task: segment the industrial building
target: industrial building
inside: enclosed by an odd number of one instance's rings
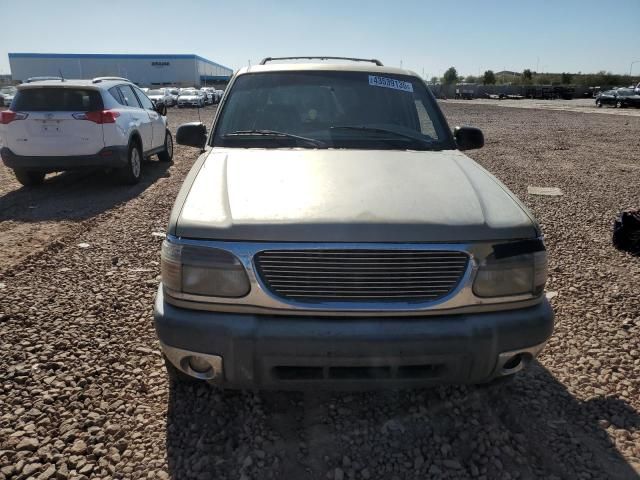
[[[62,76],[66,78],[87,79],[104,76],[115,76],[124,77],[143,87],[166,86],[197,87],[223,85],[227,83],[233,73],[232,69],[194,54],[158,54],[79,54],[49,53],[9,53],[8,56],[13,80],[23,82],[31,77],[44,76]]]

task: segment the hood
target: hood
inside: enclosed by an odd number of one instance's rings
[[[215,148],[204,154],[188,178],[176,202],[169,233],[182,237],[224,240],[270,241],[379,242],[457,242],[529,238],[539,235],[539,230],[528,211],[505,186],[472,160],[458,151],[401,151],[278,149],[225,149]]]

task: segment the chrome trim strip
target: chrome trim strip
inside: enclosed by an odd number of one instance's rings
[[[451,311],[475,307],[479,309],[498,310],[501,304],[518,304],[522,308],[540,302],[542,297],[535,297],[529,294],[505,297],[481,298],[474,295],[472,287],[478,268],[479,260],[491,253],[494,242],[472,243],[370,243],[243,242],[184,239],[169,234],[166,239],[172,243],[187,245],[202,246],[226,250],[234,254],[245,267],[251,286],[249,293],[245,296],[240,298],[213,297],[189,294],[173,291],[163,286],[167,302],[179,307],[222,311],[228,310],[287,315],[317,315],[322,314],[341,315],[372,315],[381,316],[390,314],[423,315],[444,310]],[[361,302],[350,301],[346,302],[333,301],[315,302],[297,301],[277,296],[270,291],[257,273],[253,258],[259,251],[274,250],[323,250],[340,248],[369,250],[374,249],[387,250],[460,251],[470,256],[467,268],[456,288],[447,295],[435,301]],[[213,308],[205,308],[208,304]]]

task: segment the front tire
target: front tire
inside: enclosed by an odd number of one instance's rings
[[[601,108],[602,106],[602,105],[601,101],[597,100],[596,103],[596,107]]]
[[[164,150],[158,153],[158,159],[162,162],[171,162],[173,155],[173,141],[171,133],[167,130],[166,132],[164,146]]]
[[[616,108],[623,108],[622,102],[618,101],[617,101],[615,105]]]
[[[118,170],[119,176],[122,183],[131,185],[136,184],[140,181],[141,177],[142,159],[142,153],[140,147],[137,142],[133,142],[129,145],[128,154],[128,161],[126,166]]]
[[[24,186],[36,186],[40,185],[44,182],[45,174],[44,172],[19,169],[14,169],[14,174],[19,182]]]

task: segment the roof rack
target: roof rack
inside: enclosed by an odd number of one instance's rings
[[[64,81],[64,78],[63,78],[59,76],[37,76],[33,77],[29,77],[25,82],[26,83],[30,83],[38,81],[42,81],[55,80]]]
[[[131,83],[129,79],[122,77],[97,77],[92,80],[93,83],[99,83],[103,81],[108,81],[112,80],[117,81],[124,81],[129,82]]]
[[[375,59],[367,59],[346,57],[330,56],[294,56],[292,57],[267,57],[263,59],[260,63],[260,65],[264,65],[268,62],[282,60],[312,59],[325,60],[344,60],[358,62],[368,62],[373,63],[378,66],[384,66],[379,60]]]

